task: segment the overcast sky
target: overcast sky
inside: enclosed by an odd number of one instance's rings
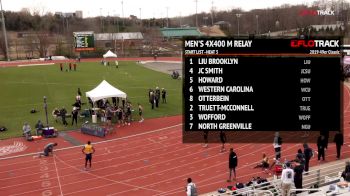
[[[42,10],[53,12],[59,11],[64,12],[73,12],[77,10],[83,10],[83,17],[96,16],[100,16],[102,12],[103,16],[111,15],[109,16],[116,15],[123,16],[122,11],[122,0],[2,0],[3,8],[5,10],[19,11],[23,8],[38,8]],[[147,18],[154,17],[158,18],[167,16],[167,6],[168,8],[168,17],[183,16],[196,13],[196,0],[123,0],[124,16],[126,17],[132,14],[140,18],[140,7],[141,9],[141,18]],[[272,7],[288,3],[289,4],[300,4],[308,2],[309,4],[313,0],[198,0],[198,13],[203,12],[209,12],[212,6],[212,1],[215,9],[218,10],[228,10],[234,8],[240,8],[246,11],[253,9]]]

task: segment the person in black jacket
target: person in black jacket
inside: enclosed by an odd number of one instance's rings
[[[66,120],[66,116],[67,112],[65,108],[66,107],[63,107],[60,112],[60,113],[64,127],[65,126],[69,125],[68,124]]]
[[[304,150],[305,162],[304,171],[307,172],[309,171],[309,164],[310,160],[313,156],[313,150],[308,146],[309,145],[305,143],[303,144]]]
[[[233,148],[230,148],[229,161],[229,180],[228,178],[227,182],[231,182],[232,170],[234,174],[234,179],[236,179],[236,169],[238,162],[237,154],[233,151]]]
[[[343,134],[340,132],[342,131],[338,131],[335,136],[334,139],[335,144],[336,143],[337,159],[340,159],[341,146],[343,145],[344,141]]]
[[[325,137],[324,135],[320,135],[318,138],[317,142],[318,152],[318,161],[320,161],[321,156],[324,162],[325,159],[325,154],[326,142]]]
[[[303,170],[304,168],[302,164],[301,165],[300,160],[299,160],[297,161],[296,162],[294,168],[294,180],[295,188],[298,189],[302,189],[303,174]],[[300,193],[302,191],[296,191],[296,194]]]
[[[342,172],[341,177],[343,177],[344,180],[348,182],[350,182],[350,163],[348,160],[346,163],[345,170]]]
[[[320,135],[323,135],[324,136],[325,144],[324,142],[325,146],[325,149],[329,148],[328,147],[329,135],[329,131],[327,130],[322,130],[324,131],[320,131]]]

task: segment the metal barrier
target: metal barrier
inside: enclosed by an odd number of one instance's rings
[[[303,191],[301,192],[306,191],[311,191],[322,192],[323,190],[319,188],[314,188],[316,189],[309,188],[311,189],[290,189],[288,193],[289,196],[290,194],[298,191]]]
[[[315,184],[319,187],[321,187],[331,183],[335,183],[335,180],[339,180],[340,178],[341,171],[343,171],[345,167],[345,163],[349,160],[344,160],[344,161],[313,170],[310,171],[303,175],[303,187],[311,187],[315,185]],[[236,191],[228,191],[223,194],[216,193],[211,196],[219,196],[227,194],[232,195],[240,195],[245,194],[249,196],[257,194],[258,192],[263,194],[262,191],[270,193],[273,195],[281,195],[281,179],[276,179],[260,184],[254,184],[248,187],[245,187],[241,189],[237,189]],[[291,188],[290,193],[297,191],[323,191],[319,188],[309,188],[299,189]]]
[[[252,196],[259,195],[263,194],[264,195],[268,194],[272,196],[274,196],[273,192],[269,190],[247,190],[249,191],[240,192],[239,195],[246,194],[244,195],[248,195],[250,196],[252,192]]]

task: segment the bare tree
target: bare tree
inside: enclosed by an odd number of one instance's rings
[[[39,53],[39,56],[42,57],[46,57],[47,55],[48,49],[50,44],[50,40],[49,33],[43,32],[36,32],[36,48]]]
[[[34,36],[30,34],[26,34],[25,38],[24,36],[24,41],[26,53],[27,58],[32,58],[34,57],[34,53],[36,49],[36,41]]]

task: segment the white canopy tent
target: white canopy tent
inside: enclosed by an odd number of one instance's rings
[[[106,54],[103,55],[104,58],[115,58],[118,56],[109,50]]]
[[[124,100],[127,96],[126,93],[125,93],[114,87],[106,81],[104,79],[97,87],[90,91],[86,92],[86,97],[88,97],[94,102],[106,98],[117,97],[124,98]]]

